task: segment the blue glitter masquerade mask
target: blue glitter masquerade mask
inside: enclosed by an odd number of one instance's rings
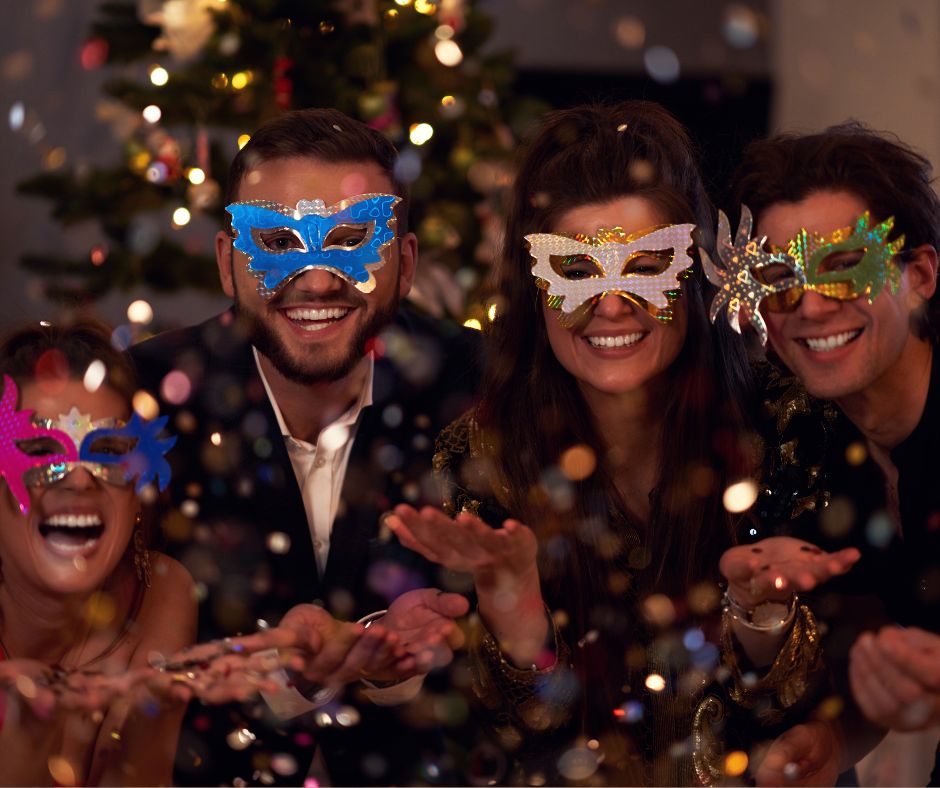
[[[5,375],[3,396],[0,402],[0,470],[23,513],[29,512],[29,497],[26,487],[55,484],[80,465],[102,481],[117,485],[126,485],[136,478],[135,490],[139,492],[149,483],[156,481],[161,492],[170,483],[171,471],[165,455],[176,442],[176,436],[158,437],[167,422],[167,416],[145,421],[135,412],[128,422],[111,419],[93,421],[74,406],[68,414],[62,414],[56,419],[37,419],[30,410],[16,410],[18,391],[14,381]]]
[[[394,207],[402,198],[386,194],[368,194],[352,197],[328,208],[322,200],[299,200],[296,209],[274,202],[259,200],[232,203],[226,208],[232,219],[232,227],[236,235],[232,245],[249,257],[248,270],[259,280],[258,291],[266,300],[301,273],[314,269],[324,269],[346,280],[363,293],[370,293],[376,285],[374,271],[386,263],[381,251],[394,239],[396,223]]]

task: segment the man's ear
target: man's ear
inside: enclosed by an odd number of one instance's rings
[[[223,292],[230,298],[235,298],[233,262],[234,250],[232,246],[232,239],[225,231],[219,231],[215,238],[215,246],[216,260]]]
[[[399,295],[402,299],[410,292],[414,279],[416,271],[418,252],[418,244],[416,234],[408,232],[399,241]]]
[[[909,251],[906,255],[908,261],[904,267],[904,272],[907,277],[910,291],[917,294],[925,301],[929,300],[933,295],[937,287],[938,259],[937,251],[932,245],[923,244]]]

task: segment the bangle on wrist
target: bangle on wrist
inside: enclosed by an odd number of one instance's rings
[[[788,602],[778,601],[766,601],[751,608],[744,606],[725,591],[723,598],[723,612],[733,620],[738,622],[745,627],[755,631],[767,633],[780,633],[793,623],[799,596],[793,593]]]
[[[387,608],[369,614],[359,619],[356,623],[363,625],[366,629],[384,617],[388,612]]]

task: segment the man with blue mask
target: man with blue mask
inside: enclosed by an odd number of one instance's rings
[[[174,550],[206,590],[200,614],[201,637],[223,636],[279,622],[327,629],[333,619],[377,621],[393,633],[404,655],[378,675],[369,672],[377,657],[342,648],[331,658],[345,671],[359,665],[370,704],[307,691],[308,702],[289,686],[260,712],[280,718],[271,725],[241,714],[247,734],[232,745],[233,709],[214,715],[192,709],[177,762],[177,781],[202,784],[245,780],[296,783],[308,775],[337,784],[383,784],[412,781],[422,766],[418,752],[434,753],[434,733],[412,735],[413,749],[388,732],[408,724],[392,705],[420,690],[421,676],[435,664],[447,663],[460,637],[453,620],[468,609],[465,599],[435,590],[436,577],[381,528],[382,513],[401,501],[438,503],[431,479],[431,451],[437,431],[466,407],[475,384],[476,337],[399,307],[413,284],[418,241],[407,229],[407,188],[395,177],[396,150],[381,134],[331,109],[288,112],[259,129],[232,162],[225,201],[228,226],[216,235],[216,255],[223,291],[233,299],[233,309],[200,325],[167,334],[131,349],[146,382],[172,421],[184,425],[171,458],[178,509],[169,534]],[[297,725],[283,721],[304,712]]]

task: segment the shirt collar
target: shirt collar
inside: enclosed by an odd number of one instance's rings
[[[349,409],[332,423],[333,425],[348,426],[355,423],[363,409],[372,405],[373,401],[374,358],[372,353],[367,353],[359,363],[359,365],[364,365],[365,373],[363,385],[357,399]],[[269,401],[274,412],[281,435],[301,443],[304,442],[292,437],[261,366],[257,348],[252,345],[252,351],[256,367]]]

